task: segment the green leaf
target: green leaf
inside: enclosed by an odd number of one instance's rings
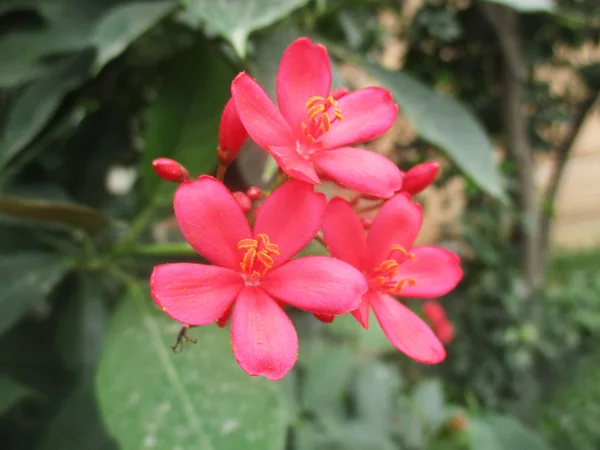
[[[0,194],[0,211],[13,217],[33,220],[59,222],[90,230],[101,228],[107,226],[109,222],[108,218],[98,211],[87,206],[63,202],[56,202],[44,200],[26,198]]]
[[[85,51],[68,58],[58,64],[42,78],[29,85],[18,98],[9,113],[0,140],[0,171],[1,173],[9,162],[34,139],[52,117],[66,94],[77,87],[87,76],[92,63],[94,55],[92,51]]]
[[[147,195],[152,196],[160,184],[167,185],[154,174],[151,161],[160,157],[169,157],[175,159],[186,167],[192,176],[210,172],[217,164],[216,148],[218,144],[218,129],[221,112],[230,97],[230,85],[235,73],[219,55],[204,41],[200,40],[194,47],[174,60],[163,84],[159,90],[157,97],[148,110],[146,132],[144,138],[145,144],[142,161],[144,177],[144,188]]]
[[[58,255],[38,252],[24,252],[11,255],[4,255],[0,260],[0,309],[2,313],[0,317],[0,333],[4,332],[24,315],[29,307],[35,303],[43,300],[48,296],[59,281],[64,277],[71,267],[72,263]]]
[[[589,87],[594,90],[600,90],[600,63],[595,63],[579,68],[578,71]]]
[[[513,418],[509,416],[494,414],[489,414],[485,416],[470,419],[468,431],[470,444],[470,448],[474,450],[486,449],[493,450],[513,450],[517,449],[538,450],[551,450],[550,446],[541,436],[529,429]]]
[[[390,90],[404,113],[412,120],[418,134],[427,141],[439,147],[476,183],[490,194],[502,199],[504,195],[501,179],[493,155],[493,147],[481,124],[467,108],[455,100],[432,90],[407,74],[400,72],[391,72],[372,65],[367,65],[366,69],[386,87]]]
[[[359,417],[381,433],[387,433],[390,429],[392,415],[392,408],[396,401],[402,382],[398,371],[386,364],[376,361],[367,361],[357,372],[354,384],[356,411]]]
[[[449,418],[450,414],[450,410],[446,407],[442,385],[438,380],[424,380],[419,383],[412,394],[413,407],[417,410],[421,420],[430,434],[436,434]]]
[[[22,400],[28,397],[35,395],[35,392],[20,383],[5,375],[0,374],[0,416]]]
[[[36,450],[78,449],[93,450],[117,450],[117,446],[107,434],[104,428],[95,399],[93,385],[86,383],[77,388],[65,402],[49,425],[46,432]]]
[[[138,2],[119,5],[111,10],[100,20],[91,37],[91,41],[98,49],[96,61],[97,66],[101,67],[124,51],[130,43],[154,25],[173,9],[176,4],[172,1],[161,1],[159,2]]]
[[[101,283],[88,276],[81,276],[75,295],[72,295],[61,316],[57,334],[57,347],[67,368],[85,376],[91,375],[100,359],[101,350],[108,322],[108,313],[104,297],[104,289]]]
[[[278,450],[283,448],[286,428],[285,402],[277,384],[262,378],[248,376],[237,365],[231,351],[228,332],[213,325],[196,328],[190,334],[200,342],[195,346],[190,344],[178,355],[170,349],[181,326],[159,311],[152,301],[147,289],[132,284],[114,317],[105,340],[102,359],[97,373],[96,388],[102,413],[109,430],[119,443],[122,450],[136,450],[144,448],[195,450],[241,449],[248,450]]]
[[[252,31],[268,26],[289,15],[296,9],[306,4],[309,0],[222,0],[218,1],[210,0],[182,0],[185,7],[192,13],[202,19],[219,34],[230,42],[238,55],[244,60],[246,53],[246,45],[248,37]]]
[[[353,366],[352,354],[347,347],[339,345],[327,345],[321,341],[313,340],[310,346],[305,345],[307,352],[303,353],[299,362],[305,369],[306,373],[303,382],[302,403],[305,408],[317,414],[335,413],[340,406],[343,395],[349,384]]]
[[[511,8],[519,12],[525,13],[532,12],[552,12],[554,9],[554,2],[550,0],[483,0],[485,1],[500,4]]]

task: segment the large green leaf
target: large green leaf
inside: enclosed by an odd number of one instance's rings
[[[84,383],[76,389],[66,401],[51,422],[48,427],[36,450],[80,449],[91,450],[114,450],[118,448],[108,435],[104,428],[95,398],[93,387],[90,383]]]
[[[98,49],[96,63],[100,68],[109,61],[123,52],[128,45],[172,10],[175,4],[172,0],[157,2],[139,2],[120,5],[109,11],[99,22],[91,37],[91,41]]]
[[[4,332],[24,314],[31,305],[46,298],[55,286],[64,276],[70,268],[72,263],[58,255],[46,253],[32,252],[25,252],[10,255],[4,254],[0,260],[0,311],[0,333]]]
[[[165,184],[158,179],[152,170],[152,160],[159,157],[169,157],[178,161],[186,167],[193,176],[212,171],[217,163],[216,148],[218,144],[218,129],[221,113],[230,95],[229,86],[235,74],[222,58],[204,41],[199,41],[193,48],[176,58],[172,63],[172,69],[166,78],[148,112],[146,131],[144,138],[145,145],[142,161],[144,177],[144,187],[148,196],[152,195],[160,183]]]
[[[34,396],[35,392],[22,384],[5,375],[0,374],[0,415],[7,411],[19,402],[27,397]]]
[[[554,4],[552,0],[483,0],[486,1],[491,2],[503,5],[511,8],[519,12],[527,13],[528,12],[550,12],[554,10]]]
[[[0,173],[9,162],[23,149],[27,146],[49,121],[57,109],[66,94],[77,87],[88,75],[95,53],[91,51],[84,51],[66,59],[47,73],[45,77],[36,81],[26,88],[16,101],[9,113],[0,140]]]
[[[538,434],[526,427],[514,418],[505,415],[493,414],[489,414],[482,417],[476,418],[472,418],[469,422],[469,431],[470,445],[473,450],[487,449],[494,450],[513,450],[517,449],[538,450],[551,450],[552,447]]]
[[[211,0],[181,0],[190,12],[205,20],[208,25],[231,43],[239,56],[245,59],[247,39],[251,32],[274,23],[280,19],[287,16],[293,11],[308,2],[308,0],[221,0],[217,1]]]
[[[151,300],[147,289],[134,285],[128,291],[111,324],[105,341],[103,355],[98,371],[96,387],[102,413],[109,430],[117,440],[122,450],[137,450],[141,448],[196,450],[242,449],[247,450],[277,450],[283,448],[286,424],[284,401],[278,385],[263,378],[249,377],[238,367],[231,352],[228,332],[213,325],[192,330],[193,337],[197,337],[199,342],[196,346],[188,344],[181,354],[176,354],[169,348],[178,332],[180,325],[159,311]]]
[[[395,100],[413,123],[418,134],[427,141],[439,147],[478,185],[492,195],[500,198],[504,197],[502,182],[493,157],[493,147],[481,124],[467,108],[455,100],[432,90],[407,74],[400,72],[391,72],[372,65],[366,65],[367,70],[392,92]]]

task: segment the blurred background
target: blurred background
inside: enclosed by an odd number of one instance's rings
[[[10,450],[201,449],[314,450],[491,450],[600,449],[600,421],[600,169],[600,3],[592,0],[154,0],[0,0],[0,448]],[[357,88],[375,84],[388,88],[401,108],[396,126],[368,147],[393,159],[403,171],[422,161],[437,160],[443,166],[436,183],[416,198],[424,205],[425,223],[418,242],[444,246],[460,253],[466,276],[453,293],[440,300],[453,326],[446,361],[436,366],[419,365],[392,348],[374,321],[366,332],[348,315],[326,325],[299,311],[290,312],[301,337],[297,367],[280,383],[249,377],[234,363],[227,329],[210,326],[189,330],[198,345],[187,344],[179,355],[170,351],[180,326],[158,311],[148,293],[148,276],[154,264],[200,258],[183,242],[172,217],[173,186],[156,178],[150,163],[156,157],[174,157],[194,175],[215,172],[218,122],[236,72],[247,69],[272,95],[279,58],[287,45],[302,34],[326,45],[332,58],[335,87]],[[276,170],[265,152],[248,143],[225,179],[232,190],[265,185]],[[421,314],[423,302],[406,302]]]

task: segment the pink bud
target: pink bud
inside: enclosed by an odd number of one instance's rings
[[[261,199],[263,194],[261,189],[255,186],[253,186],[248,189],[246,193],[250,200],[255,201],[259,200]]]
[[[343,97],[349,93],[349,90],[345,88],[336,88],[330,91],[330,95],[334,100],[338,100]]]
[[[244,193],[240,191],[237,191],[232,194],[238,203],[238,204],[244,212],[244,213],[248,213],[252,208],[252,202],[248,196]]]
[[[434,300],[429,300],[424,303],[423,308],[423,312],[432,324],[438,324],[448,320],[444,309],[441,304]]]
[[[430,185],[436,177],[440,169],[440,163],[433,161],[428,162],[417,165],[410,169],[404,176],[401,191],[412,195],[416,195]]]
[[[190,179],[189,173],[182,165],[175,161],[171,159],[167,158],[159,158],[154,160],[153,160],[152,164],[155,171],[158,176],[162,179],[166,181],[177,182],[181,182]]]
[[[374,222],[370,219],[366,218],[361,218],[361,223],[363,227],[365,230],[369,230],[371,227],[373,223]]]
[[[314,313],[314,316],[319,320],[322,322],[327,323],[332,323],[335,317],[336,316],[332,315],[324,314]]]
[[[241,148],[248,136],[248,134],[241,121],[237,112],[233,98],[230,98],[225,107],[222,114],[219,129],[219,145],[217,149],[218,157],[221,165],[226,166],[230,165],[235,159]]]
[[[454,327],[452,323],[448,321],[446,321],[434,326],[434,331],[437,336],[442,343],[447,345],[453,341],[454,337]]]

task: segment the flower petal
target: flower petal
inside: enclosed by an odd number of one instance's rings
[[[371,256],[371,267],[375,267],[385,260],[389,257],[392,245],[402,245],[406,250],[410,249],[417,236],[422,224],[422,211],[420,205],[411,201],[408,195],[399,194],[385,203],[376,216],[368,235],[367,239],[367,243]]]
[[[174,263],[155,266],[150,279],[150,290],[155,303],[172,318],[185,324],[194,325],[204,325],[212,323],[220,319],[234,301],[244,286],[243,278],[239,273],[222,267],[189,263]]]
[[[295,145],[295,138],[289,125],[258,83],[243,71],[233,81],[231,87],[232,95],[236,105],[237,112],[245,128],[254,141],[265,150],[268,146],[290,146]]]
[[[324,239],[331,256],[346,262],[351,265],[360,270],[365,270],[368,263],[368,255],[366,241],[366,235],[361,222],[359,218],[350,205],[345,199],[336,197],[329,201],[326,211],[322,227]]]
[[[351,312],[355,319],[360,323],[363,328],[368,329],[369,325],[370,305],[370,300],[371,296],[379,294],[372,292],[374,291],[369,290],[363,296],[359,308]]]
[[[231,330],[231,340],[233,352],[238,363],[244,371],[253,376],[262,375],[271,380],[278,380],[284,377],[294,365],[297,359],[298,339],[295,328],[289,318],[275,300],[259,287],[245,287],[240,294],[233,312]]]
[[[463,276],[463,272],[460,266],[460,260],[457,255],[443,248],[431,246],[424,246],[411,249],[411,251],[414,255],[414,261],[409,259],[400,264],[396,277],[398,279],[402,278],[415,279],[414,287],[407,283],[400,294],[401,297],[418,298],[432,298],[442,296],[454,289]]]
[[[319,184],[320,180],[314,168],[314,164],[301,156],[295,149],[296,148],[281,146],[271,146],[266,149],[273,157],[282,170],[291,177],[298,179],[311,184]]]
[[[221,164],[227,165],[231,164],[236,157],[245,141],[248,137],[248,133],[242,123],[237,112],[234,100],[230,98],[225,107],[222,114],[219,127],[219,145],[217,148],[217,154]]]
[[[256,237],[260,234],[266,234],[272,243],[278,245],[279,256],[274,256],[274,263],[273,268],[280,266],[306,246],[314,237],[322,223],[327,201],[323,194],[314,192],[312,185],[296,180],[292,180],[287,182],[273,192],[257,210],[254,228],[254,236]]]
[[[346,88],[335,88],[330,91],[329,95],[335,99],[333,100],[338,100],[348,94],[349,94],[349,90]]]
[[[310,256],[292,260],[266,275],[260,285],[271,295],[282,301],[304,310],[319,314],[334,315],[344,314],[352,311],[359,306],[361,296],[368,290],[364,275],[353,267],[346,263],[329,257]]]
[[[439,363],[445,359],[446,353],[443,346],[432,330],[428,327],[426,323],[406,307],[389,295],[383,294],[376,294],[371,297],[371,306],[383,331],[393,345],[408,356],[422,363],[431,364]]]
[[[391,160],[377,153],[365,149],[345,147],[334,150],[316,152],[311,158],[312,162],[330,178],[340,184],[361,193],[383,198],[390,198],[402,187],[402,173]]]
[[[238,241],[251,237],[251,233],[246,216],[228,189],[220,182],[209,176],[201,176],[197,181],[182,183],[175,193],[174,202],[175,215],[182,233],[191,246],[203,256],[216,265],[238,270],[241,259],[241,253],[237,246]]]
[[[343,120],[333,122],[330,130],[317,140],[325,148],[331,149],[372,140],[382,135],[391,128],[396,119],[398,107],[393,101],[391,94],[388,90],[376,87],[369,87],[350,93],[341,97],[335,107],[340,110],[343,116]]]
[[[306,104],[311,97],[318,96],[327,98],[332,78],[331,68],[328,54],[326,48],[319,44],[313,44],[309,38],[303,37],[293,42],[284,52],[278,70],[276,83],[278,104],[282,114],[295,132],[297,136],[301,136],[301,123],[309,124]]]

